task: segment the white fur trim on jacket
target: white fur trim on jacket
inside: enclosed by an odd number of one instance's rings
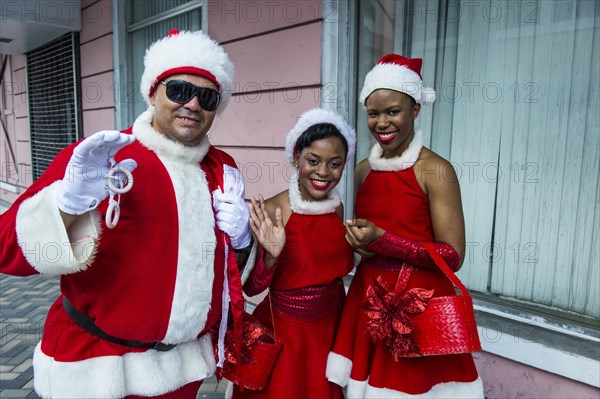
[[[167,138],[155,130],[152,126],[152,120],[154,113],[154,107],[149,107],[146,111],[139,115],[132,128],[132,132],[141,143],[144,146],[154,152],[160,157],[162,156],[195,164],[202,161],[205,155],[209,152],[210,143],[207,133],[199,145],[193,147],[189,147]]]
[[[178,245],[177,274],[169,324],[165,337],[162,341],[166,343],[178,343],[193,339],[201,332],[205,325],[212,298],[212,283],[214,279],[214,251],[216,240],[214,229],[215,223],[211,197],[206,176],[198,164],[208,152],[210,144],[207,137],[197,147],[187,147],[167,138],[155,130],[151,124],[153,110],[149,109],[137,118],[133,126],[132,131],[143,145],[156,153],[168,172],[176,197],[179,224]]]
[[[193,67],[208,71],[215,77],[220,85],[221,100],[217,112],[221,113],[228,103],[233,88],[234,66],[222,46],[201,31],[182,31],[176,34],[160,39],[152,44],[146,51],[144,59],[144,70],[140,84],[140,92],[149,106],[149,92],[158,77],[165,72],[174,68]]]
[[[326,378],[330,381],[340,386],[344,387],[349,384],[349,379],[352,368],[352,361],[345,357],[334,352],[330,352],[327,359],[326,370]]]
[[[407,149],[399,157],[387,158],[383,158],[383,150],[377,141],[375,142],[370,152],[368,159],[372,170],[383,171],[398,171],[407,169],[413,166],[417,160],[423,146],[422,131],[419,129],[416,130],[413,138]]]
[[[378,64],[366,75],[363,87],[359,96],[359,103],[364,106],[367,98],[373,91],[380,89],[390,89],[404,93],[412,97],[417,103],[425,105],[431,104],[435,101],[436,95],[434,89],[425,86],[420,76],[415,72],[407,67],[394,64]]]
[[[255,266],[256,262],[256,258],[258,251],[258,244],[256,240],[253,240],[253,244],[249,255],[241,274],[241,280],[242,286],[246,282]]]
[[[34,374],[34,389],[41,398],[121,398],[128,395],[155,396],[175,390],[188,383],[204,379],[212,375],[216,367],[211,339],[208,333],[198,339],[178,345],[173,350],[162,352],[152,350],[128,353],[122,356],[107,356],[92,358],[76,362],[60,362],[42,353],[40,343],[36,347],[33,358]]]
[[[426,393],[414,395],[386,388],[378,388],[370,386],[367,381],[358,381],[350,379],[347,390],[346,398],[351,399],[367,398],[370,399],[461,399],[484,399],[483,381],[479,378],[472,382],[449,382],[436,384]]]
[[[32,267],[42,274],[53,275],[71,274],[86,269],[92,264],[97,248],[100,229],[99,214],[95,211],[88,212],[77,217],[72,225],[67,230],[61,217],[56,198],[56,191],[59,181],[47,187],[22,203],[19,207],[16,219],[16,231],[18,243],[24,256]]]
[[[332,111],[316,108],[304,112],[299,118],[296,124],[289,132],[286,137],[285,144],[285,151],[289,161],[293,164],[294,150],[299,137],[310,127],[316,124],[327,123],[334,125],[346,140],[348,147],[348,153],[345,159],[350,159],[354,156],[356,143],[356,133],[340,115]]]
[[[308,201],[303,199],[299,190],[297,178],[291,178],[288,192],[289,194],[290,206],[292,211],[298,214],[311,215],[320,215],[334,212],[341,203],[341,196],[335,187],[328,194],[326,199],[317,201]]]

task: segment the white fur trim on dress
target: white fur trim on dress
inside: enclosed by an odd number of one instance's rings
[[[213,375],[216,367],[211,339],[208,333],[198,339],[177,345],[173,350],[161,352],[155,350],[128,353],[122,356],[102,356],[75,362],[60,362],[42,352],[40,343],[36,347],[33,358],[34,376],[34,389],[41,398],[121,398],[128,395],[155,396],[173,391],[188,383],[205,379]]]
[[[61,181],[57,181],[26,200],[19,207],[16,219],[16,233],[19,246],[24,256],[32,267],[40,273],[50,275],[60,275],[73,273],[87,269],[92,263],[97,250],[100,227],[98,212],[94,211],[88,212],[77,217],[67,231],[61,217],[56,198],[56,190]]]
[[[174,68],[193,67],[208,71],[214,76],[220,85],[221,100],[217,112],[221,113],[228,103],[233,88],[234,66],[222,46],[201,31],[182,31],[176,34],[163,38],[153,43],[146,51],[144,59],[144,70],[140,84],[140,91],[146,102],[150,105],[149,95],[150,89],[154,85],[159,83],[154,81],[163,73]]]
[[[326,378],[330,381],[340,386],[344,387],[348,384],[350,375],[352,368],[352,361],[345,357],[334,352],[330,352],[327,359],[326,370]]]
[[[196,163],[201,162],[209,150],[210,145],[208,133],[197,146],[192,147],[186,146],[170,139],[155,130],[152,125],[152,120],[154,113],[154,107],[149,107],[146,111],[139,115],[135,121],[132,128],[132,132],[136,137],[144,146],[157,154],[157,155],[180,160],[190,163]]]
[[[348,386],[345,398],[352,399],[366,398],[371,399],[467,399],[484,399],[483,383],[481,379],[477,378],[474,382],[449,382],[436,384],[426,393],[414,395],[386,388],[378,388],[370,386],[367,381],[362,381],[350,380]],[[397,377],[402,379],[402,376]]]
[[[293,128],[289,132],[286,137],[285,144],[285,151],[289,161],[293,164],[294,150],[299,137],[310,127],[316,124],[327,123],[334,125],[346,140],[348,147],[348,153],[345,159],[350,159],[354,156],[356,143],[356,133],[347,123],[342,116],[332,111],[317,108],[306,111],[302,114]]]
[[[417,103],[426,105],[434,103],[436,97],[434,89],[425,87],[421,78],[417,73],[407,67],[395,64],[387,64],[378,64],[366,75],[363,87],[359,96],[359,103],[364,106],[367,98],[373,91],[380,89],[390,89],[404,93],[412,97]]]
[[[317,201],[308,201],[303,199],[298,186],[299,184],[297,178],[293,178],[290,180],[289,191],[289,197],[291,210],[297,214],[312,215],[320,215],[334,212],[341,203],[341,196],[335,187],[328,194],[326,199]]]
[[[383,171],[398,171],[407,169],[413,166],[418,158],[423,145],[422,131],[417,129],[411,142],[406,150],[399,157],[387,158],[383,158],[383,150],[379,143],[375,142],[370,152],[368,159],[372,170]]]

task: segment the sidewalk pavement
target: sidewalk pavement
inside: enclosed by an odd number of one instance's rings
[[[0,398],[4,399],[15,398],[38,398],[33,389],[33,379],[32,356],[35,347],[40,340],[47,311],[59,294],[59,278],[38,275],[29,277],[13,277],[0,274]],[[222,399],[228,382],[224,380],[218,384],[216,379],[212,377],[203,383],[196,399]]]

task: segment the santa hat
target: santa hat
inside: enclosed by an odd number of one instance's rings
[[[210,80],[216,85],[221,95],[221,102],[218,109],[218,113],[224,109],[229,99],[233,83],[234,67],[224,49],[207,35],[201,31],[180,31],[173,29],[167,36],[153,43],[146,51],[144,59],[144,70],[140,84],[140,91],[146,102],[150,105],[150,97],[160,82],[170,76],[178,74],[191,74],[201,76]]]
[[[380,59],[373,69],[366,75],[363,87],[359,97],[359,101],[363,106],[367,98],[372,92],[378,89],[390,89],[404,93],[412,97],[417,103],[426,105],[431,104],[435,101],[435,91],[431,88],[426,87],[423,83],[421,73],[422,59],[418,58],[414,58],[410,59],[396,54],[388,54]]]
[[[293,163],[296,144],[300,136],[309,128],[314,125],[327,123],[334,125],[346,140],[348,148],[346,159],[352,158],[355,152],[356,136],[355,132],[341,116],[335,112],[318,108],[316,108],[305,112],[300,116],[295,126],[289,132],[286,137],[285,144],[285,151],[290,163]]]

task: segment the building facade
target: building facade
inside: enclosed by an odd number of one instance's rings
[[[392,52],[423,59],[423,80],[438,93],[435,105],[423,108],[417,122],[423,130],[426,145],[452,162],[460,181],[467,231],[467,256],[459,276],[473,293],[483,351],[475,356],[488,397],[588,398],[600,396],[600,5],[596,0],[460,0],[295,1],[67,0],[1,2],[0,52],[2,64],[0,158],[0,207],[4,210],[37,178],[61,147],[100,130],[127,128],[146,106],[138,92],[144,48],[173,28],[206,31],[225,47],[237,69],[231,102],[210,131],[211,142],[234,156],[246,180],[247,196],[261,194],[268,197],[286,188],[291,172],[283,150],[284,137],[302,111],[319,106],[339,111],[357,128],[358,140],[357,158],[350,161],[340,188],[349,216],[353,206],[352,172],[354,164],[367,156],[371,143],[364,110],[356,100],[365,75],[382,55]]]

